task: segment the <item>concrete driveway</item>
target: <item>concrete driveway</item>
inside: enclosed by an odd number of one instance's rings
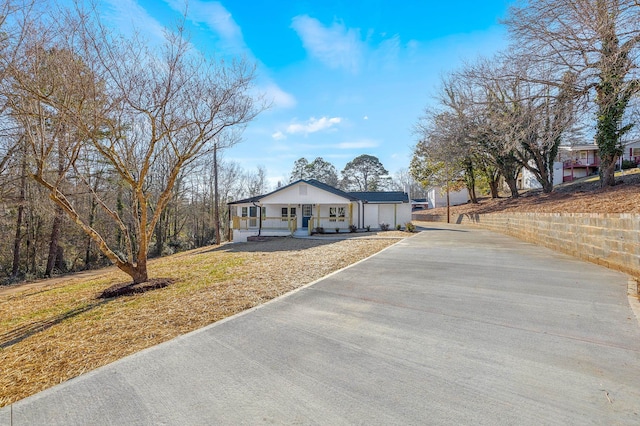
[[[0,425],[28,425],[113,424],[122,425],[181,424],[553,424],[640,424],[640,327],[627,298],[627,276],[511,238],[482,230],[457,226],[435,225],[369,259],[261,307],[126,358],[0,410]]]

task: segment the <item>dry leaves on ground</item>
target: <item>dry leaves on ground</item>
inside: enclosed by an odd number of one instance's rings
[[[518,199],[508,198],[491,199],[487,198],[480,199],[478,204],[466,204],[458,206],[451,206],[451,215],[470,214],[482,214],[502,212],[569,213],[640,213],[640,172],[633,171],[617,178],[619,184],[612,187],[600,188],[599,180],[593,179],[563,185],[554,189],[553,193],[545,194],[540,190],[525,191]],[[446,208],[437,208],[414,213],[415,220],[426,220],[427,215],[446,215]]]

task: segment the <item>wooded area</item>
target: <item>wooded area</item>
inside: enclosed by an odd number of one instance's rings
[[[147,257],[217,242],[227,220],[220,205],[242,193],[262,192],[265,186],[265,171],[245,172],[236,164],[221,161],[223,150],[238,142],[243,129],[262,108],[250,92],[254,78],[253,66],[241,60],[222,61],[195,51],[180,23],[173,30],[165,29],[163,44],[156,46],[136,36],[127,38],[104,28],[96,11],[77,4],[72,8],[58,8],[45,3],[3,0],[1,29],[4,36],[0,58],[0,88],[2,131],[0,138],[0,231],[5,237],[0,243],[0,273],[7,282],[114,264],[132,277],[134,283],[147,281]]]

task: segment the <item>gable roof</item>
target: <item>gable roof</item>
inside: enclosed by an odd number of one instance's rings
[[[375,203],[402,203],[409,202],[408,194],[404,192],[398,191],[372,192],[373,191],[355,192],[346,192],[334,187],[314,179],[300,179],[266,194],[256,196],[241,200],[231,202],[227,205],[256,203],[264,198],[291,187],[300,183],[304,183],[346,199],[350,201],[359,201]]]
[[[269,193],[227,203],[229,205],[240,204],[255,203],[266,197],[296,185],[300,183],[304,183],[333,194],[349,200],[350,201],[356,201],[359,199],[346,192],[314,179],[300,179],[296,181],[281,187]]]

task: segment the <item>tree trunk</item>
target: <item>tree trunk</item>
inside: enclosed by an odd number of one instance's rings
[[[499,197],[499,179],[489,178],[489,184],[491,196],[494,200],[495,199]]]
[[[91,262],[91,256],[92,240],[90,236],[87,236],[87,240],[85,250],[85,268],[87,268]],[[94,226],[95,217],[97,204],[92,197],[91,200],[91,206],[89,218],[88,223],[90,227]],[[97,183],[95,188],[94,186],[94,191],[97,191]]]
[[[19,204],[16,222],[16,230],[14,240],[13,255],[13,259],[11,277],[15,279],[18,275],[20,264],[20,249],[22,237],[22,227],[26,197],[26,157],[23,156],[21,177],[20,180],[20,187]]]
[[[615,169],[617,161],[617,157],[613,156],[602,156],[599,171],[601,187],[614,186],[615,184]]]
[[[58,244],[64,211],[60,207],[56,207],[55,215],[52,226],[52,230],[50,240],[48,257],[45,272],[45,276],[51,277],[56,263],[56,259],[58,254]]]
[[[518,198],[519,196],[519,192],[517,186],[517,181],[515,177],[509,177],[505,176],[505,181],[507,184],[510,190],[511,196],[511,198]]]
[[[129,274],[132,278],[134,284],[144,283],[144,282],[148,281],[147,267],[146,261],[141,264],[137,264],[131,271]]]

